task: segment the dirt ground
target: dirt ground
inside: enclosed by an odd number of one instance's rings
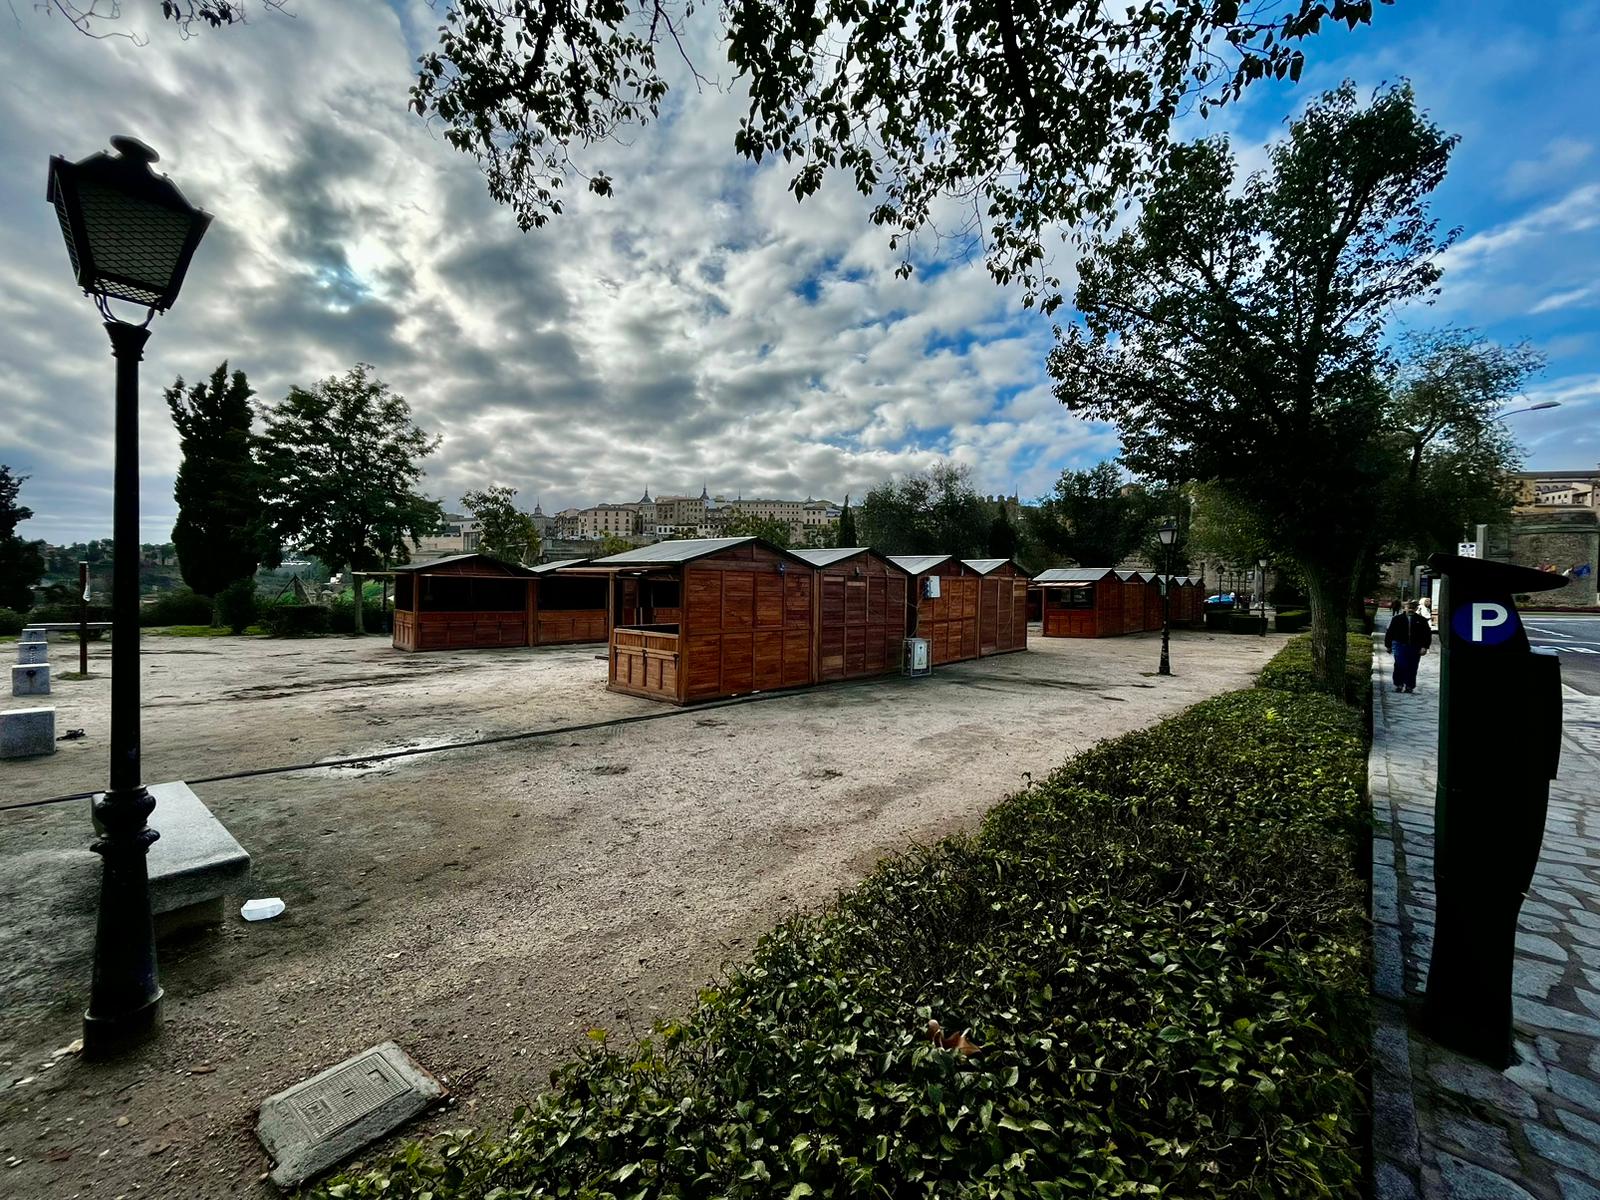
[[[115,1065],[52,1055],[80,1034],[98,877],[84,800],[0,813],[0,1195],[24,1198],[274,1195],[253,1129],[259,1100],[375,1043],[393,1038],[452,1089],[452,1102],[405,1132],[505,1120],[597,1024],[624,1035],[690,1003],[696,990],[789,909],[822,903],[889,852],[973,823],[998,799],[1082,748],[1247,682],[1283,640],[1186,632],[1174,635],[1172,679],[1157,677],[1158,634],[1093,641],[1031,638],[1030,651],[939,668],[929,679],[884,678],[686,710],[607,693],[601,646],[405,656],[380,639],[145,639],[144,778],[190,779],[531,730],[543,736],[350,767],[321,767],[194,786],[255,859],[249,895],[230,897],[226,924],[161,950],[167,1024],[160,1039]],[[93,790],[106,778],[109,647],[96,646],[89,679],[56,685],[57,729],[86,731],[51,758],[0,763],[0,804]],[[288,911],[271,922],[245,924],[237,908],[248,896],[282,896]],[[568,727],[641,716],[653,719],[569,732]],[[51,658],[75,668],[75,647],[59,644]]]

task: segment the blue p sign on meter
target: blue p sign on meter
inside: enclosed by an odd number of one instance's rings
[[[1494,646],[1509,640],[1517,631],[1518,619],[1514,609],[1507,605],[1492,602],[1474,601],[1456,606],[1452,619],[1452,630],[1456,636],[1475,644]]]

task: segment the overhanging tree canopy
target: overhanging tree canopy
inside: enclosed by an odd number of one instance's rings
[[[952,200],[966,215],[960,233],[981,239],[989,271],[998,282],[1021,281],[1026,302],[1051,312],[1062,300],[1047,260],[1046,240],[1056,227],[1110,222],[1128,190],[1141,184],[1163,157],[1171,124],[1183,110],[1221,105],[1261,78],[1298,78],[1304,58],[1299,44],[1331,20],[1353,27],[1372,19],[1371,0],[1167,0],[1032,0],[974,0],[954,7],[939,0],[733,0],[723,7],[727,58],[751,100],[733,140],[738,153],[756,161],[781,156],[792,169],[790,191],[800,200],[815,192],[834,167],[877,202],[871,216],[899,250]],[[666,42],[682,54],[681,25],[691,6],[658,0],[457,0],[448,8],[437,48],[423,55],[411,103],[418,113],[439,119],[449,144],[479,159],[493,198],[512,207],[524,229],[541,226],[562,210],[561,189],[579,177],[593,193],[611,194],[611,176],[580,171],[573,154],[657,117],[668,86],[657,57]]]

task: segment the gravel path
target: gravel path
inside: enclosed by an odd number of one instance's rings
[[[256,860],[252,895],[284,897],[288,912],[268,924],[243,924],[233,897],[226,925],[162,952],[167,1025],[162,1039],[115,1066],[50,1056],[79,1034],[97,880],[83,801],[0,815],[0,1194],[30,1197],[273,1195],[252,1129],[258,1101],[356,1051],[391,1037],[453,1088],[454,1104],[409,1131],[504,1120],[596,1024],[624,1035],[690,1003],[696,989],[790,908],[817,905],[865,874],[884,853],[973,824],[994,801],[1096,740],[1147,724],[1209,695],[1244,685],[1284,639],[1192,633],[1174,637],[1174,678],[1156,677],[1157,635],[1090,641],[1033,638],[1030,651],[942,668],[926,680],[892,678],[820,688],[726,707],[677,710],[605,692],[597,647],[403,656],[379,640],[147,639],[144,775],[155,782],[648,714],[662,719],[393,760],[367,768],[322,768],[195,787]],[[87,736],[50,759],[0,765],[0,803],[88,790],[103,779],[108,665],[100,647],[89,680],[57,688],[58,728],[84,728]]]

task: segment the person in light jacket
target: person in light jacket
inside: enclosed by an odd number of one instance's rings
[[[1406,601],[1405,611],[1392,619],[1385,632],[1385,645],[1393,657],[1393,685],[1397,692],[1413,693],[1416,687],[1417,671],[1420,658],[1431,647],[1432,633],[1428,620],[1418,613],[1417,601]]]

